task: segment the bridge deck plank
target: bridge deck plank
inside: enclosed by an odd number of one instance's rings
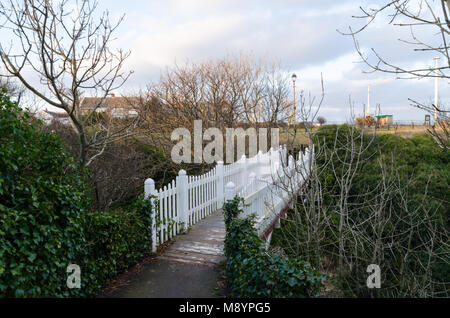
[[[221,210],[219,210],[194,225],[186,234],[175,237],[175,241],[162,255],[158,256],[158,259],[175,262],[191,263],[194,264],[205,265],[218,264],[225,260],[223,252],[225,233],[225,227]]]

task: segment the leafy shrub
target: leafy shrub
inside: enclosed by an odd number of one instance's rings
[[[86,187],[82,174],[69,154],[65,151],[61,140],[53,134],[43,131],[40,122],[33,122],[29,114],[23,111],[2,92],[0,96],[0,295],[8,297],[67,296],[78,296],[81,291],[66,289],[66,267],[84,255],[85,241],[81,224],[87,204],[84,194]]]
[[[449,153],[437,146],[429,135],[417,135],[409,138],[393,135],[369,135],[348,125],[322,127],[314,136],[316,154],[317,174],[309,186],[309,191],[299,198],[296,208],[288,212],[290,219],[272,239],[274,244],[278,244],[291,256],[301,257],[320,269],[337,274],[337,287],[348,297],[415,297],[448,296],[450,264],[448,238],[450,228],[448,203],[450,199],[449,185],[450,181]],[[379,264],[382,272],[382,289],[368,289],[366,285],[367,274],[366,269],[368,264]],[[354,163],[357,155],[360,159],[359,164]],[[360,154],[358,149],[364,149]]]
[[[265,252],[265,245],[258,236],[255,230],[253,217],[242,219],[236,217],[241,212],[239,208],[240,198],[227,202],[224,207],[225,222],[227,230],[224,250],[227,257],[226,270],[227,281],[231,289],[232,297],[242,297],[246,298],[267,297],[281,298],[288,297],[310,297],[316,295],[324,280],[323,276],[308,264],[298,259],[283,258],[276,254],[271,255]]]
[[[139,198],[136,202],[127,208],[101,212],[96,211],[88,213],[84,224],[88,254],[86,259],[80,264],[81,268],[85,270],[82,277],[84,285],[81,287],[90,295],[95,295],[98,291],[109,283],[110,279],[137,262],[150,253],[152,244],[151,237],[152,220],[150,216],[151,208],[150,201]]]
[[[103,212],[89,211],[88,189],[84,171],[80,170],[70,155],[64,150],[65,145],[57,135],[45,131],[40,122],[33,121],[30,115],[22,110],[3,93],[0,96],[0,297],[68,297],[95,296],[114,276],[139,260],[147,253],[151,252],[151,208],[149,200],[140,199],[126,208]],[[66,285],[67,276],[66,269],[69,264],[78,264],[81,269],[81,289],[69,289]]]

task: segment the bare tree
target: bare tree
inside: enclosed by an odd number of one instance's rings
[[[333,275],[337,279],[333,284],[333,295],[360,297],[448,297],[449,282],[436,279],[436,265],[449,266],[449,234],[442,222],[442,209],[447,203],[443,198],[439,204],[429,204],[433,194],[428,190],[433,178],[431,174],[419,197],[416,182],[421,176],[410,175],[406,178],[402,176],[394,156],[384,155],[374,141],[375,135],[366,135],[352,125],[343,125],[327,132],[327,138],[322,140],[316,138],[314,142],[315,150],[309,159],[312,164],[304,169],[299,166],[298,171],[308,182],[289,211],[281,228],[283,252],[291,256],[301,257],[320,270]],[[368,289],[366,285],[367,275],[366,269],[369,264],[378,264],[383,272],[382,289],[376,290]],[[379,156],[378,167],[371,166],[379,173],[377,179],[362,180],[358,177],[374,155]],[[280,187],[294,195],[291,183],[297,181],[289,177]],[[362,188],[355,189],[361,182],[366,185]],[[286,165],[283,175],[289,175]]]
[[[290,173],[292,159],[282,162],[282,171],[277,177],[279,187],[291,197],[298,198],[293,201],[281,227],[278,238],[281,242],[281,254],[302,258],[320,270],[337,278],[329,283],[327,295],[359,297],[448,297],[450,286],[447,278],[442,276],[437,268],[449,268],[449,232],[442,219],[445,215],[446,198],[436,198],[432,184],[440,179],[438,170],[426,173],[426,185],[417,192],[417,182],[424,182],[422,170],[405,176],[405,169],[395,155],[395,150],[385,154],[374,134],[367,134],[352,124],[333,127],[316,133],[306,127],[306,135],[314,149],[307,157],[300,154],[297,159],[302,163],[296,167],[296,174],[307,181],[299,192],[293,192],[298,178]],[[382,289],[368,289],[366,285],[368,264],[379,264],[382,272]],[[311,121],[317,109],[300,98],[300,118],[305,122]],[[446,180],[442,180],[444,189],[447,185]]]
[[[435,78],[450,79],[450,56],[449,52],[450,30],[450,0],[391,0],[384,3],[381,7],[366,9],[360,7],[362,14],[353,18],[364,20],[363,25],[356,30],[350,29],[349,33],[340,33],[352,36],[355,48],[361,59],[369,68],[369,72],[382,72],[395,74],[399,78]],[[379,17],[384,14],[388,16],[390,24],[396,27],[409,29],[410,38],[399,39],[400,42],[411,47],[413,52],[421,56],[425,53],[434,52],[436,56],[441,58],[443,62],[441,66],[418,67],[395,64],[380,54],[375,48],[371,49],[373,56],[369,56],[361,50],[357,37],[361,33]],[[413,106],[424,110],[432,114],[439,113],[439,120],[428,130],[442,148],[450,149],[448,136],[450,135],[449,127],[450,111],[442,105],[429,105],[409,99]],[[420,36],[421,31],[428,32],[426,36]]]
[[[230,127],[237,122],[244,123],[269,122],[274,123],[285,120],[287,111],[290,105],[289,96],[289,78],[281,72],[280,66],[276,63],[269,64],[260,60],[255,60],[252,56],[241,54],[240,56],[208,61],[201,63],[188,62],[183,66],[176,65],[172,68],[168,68],[161,78],[159,83],[151,87],[149,96],[157,99],[170,110],[181,120],[201,119],[223,129],[224,125]]]
[[[317,120],[320,125],[321,126],[327,122],[325,118],[323,116],[319,116],[317,119]]]
[[[146,113],[152,113],[151,117],[146,118],[148,131],[155,144],[165,147],[173,144],[169,139],[172,130],[179,127],[192,128],[193,120],[202,120],[203,128],[216,127],[223,131],[227,128],[239,126],[262,127],[275,127],[286,118],[291,105],[288,75],[282,72],[279,64],[255,59],[250,55],[242,55],[197,63],[189,62],[166,69],[159,81],[142,94],[142,102],[151,109]]]
[[[0,2],[1,29],[9,30],[14,39],[8,46],[3,39],[0,43],[0,55],[8,76],[14,76],[30,91],[48,104],[63,110],[68,114],[79,139],[79,164],[89,166],[94,159],[104,152],[107,145],[132,135],[137,123],[137,119],[128,121],[126,124],[116,125],[112,119],[92,126],[92,116],[111,92],[121,87],[131,74],[122,71],[125,61],[129,54],[120,50],[114,51],[110,46],[113,39],[113,34],[122,21],[123,17],[115,24],[111,23],[107,11],[98,16],[96,12],[97,2],[90,0],[81,0],[73,3],[66,0],[10,0]],[[82,99],[87,94],[98,97],[98,103],[89,114],[83,114],[81,110]]]

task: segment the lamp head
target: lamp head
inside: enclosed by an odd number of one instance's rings
[[[292,78],[292,80],[295,84],[296,78],[297,80],[297,75],[294,73],[291,78]]]

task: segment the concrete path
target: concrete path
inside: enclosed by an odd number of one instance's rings
[[[157,257],[138,273],[127,285],[112,292],[108,297],[167,298],[207,298],[220,297],[222,290],[217,286],[220,279],[220,272],[218,265],[226,259],[223,253],[225,230],[222,212],[218,211],[193,226],[187,234],[177,236],[175,242],[161,255]]]

